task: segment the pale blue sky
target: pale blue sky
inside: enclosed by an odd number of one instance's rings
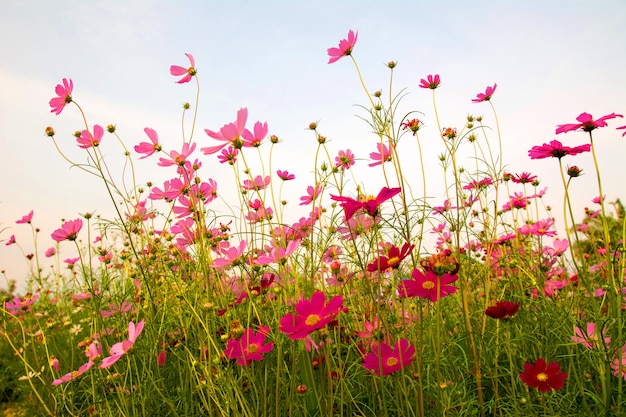
[[[28,252],[31,247],[28,227],[13,222],[34,208],[34,223],[42,229],[39,244],[40,253],[53,244],[49,238],[61,218],[75,218],[80,213],[96,210],[107,216],[112,210],[100,183],[67,166],[42,132],[47,125],[54,126],[69,155],[81,159],[70,133],[81,127],[76,110],[69,108],[57,117],[49,112],[48,102],[54,94],[54,87],[64,77],[74,79],[74,98],[84,107],[92,124],[115,124],[129,147],[143,140],[143,127],[155,128],[168,147],[179,147],[180,103],[193,100],[195,91],[191,85],[177,86],[167,70],[171,64],[186,65],[185,51],[195,56],[202,87],[198,127],[216,129],[233,120],[239,107],[248,107],[251,121],[268,121],[270,132],[282,138],[283,166],[299,175],[293,187],[294,203],[312,181],[310,155],[316,145],[311,134],[304,129],[311,121],[320,121],[320,131],[331,139],[332,150],[351,148],[358,158],[366,158],[376,145],[365,124],[355,116],[366,100],[351,62],[345,59],[327,66],[326,48],[336,45],[352,28],[360,33],[354,53],[370,90],[388,88],[388,71],[383,63],[398,60],[394,83],[397,88],[407,87],[406,108],[422,111],[427,124],[423,138],[427,152],[432,143],[430,170],[437,176],[438,139],[429,92],[418,88],[419,79],[438,72],[444,82],[437,92],[442,125],[461,127],[467,113],[491,115],[489,105],[469,102],[488,85],[499,84],[493,100],[499,115],[505,149],[504,157],[512,172],[533,171],[549,189],[546,203],[560,208],[562,191],[555,161],[530,161],[526,155],[529,148],[556,138],[569,145],[583,144],[587,138],[577,132],[554,137],[555,125],[572,122],[583,110],[598,117],[612,112],[626,113],[626,3],[622,0],[438,1],[175,1],[29,1],[5,0],[0,3],[0,169],[3,182],[0,198],[0,221],[6,230],[0,240],[15,234]],[[597,132],[597,146],[608,198],[625,197],[626,139],[613,129],[626,123],[624,118]],[[564,162],[581,166],[589,174],[578,180],[572,193],[581,206],[597,195],[590,157],[584,156]],[[13,279],[22,279],[26,266],[15,247],[0,246],[0,265]],[[154,180],[165,173],[150,162],[139,165],[141,181]],[[212,144],[202,133],[196,137],[201,146]],[[369,181],[363,160],[361,182]],[[214,158],[205,158],[205,165],[216,164]],[[117,147],[106,151],[116,158]]]

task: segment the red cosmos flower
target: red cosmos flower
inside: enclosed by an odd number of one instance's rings
[[[99,125],[95,124],[93,128],[93,134],[87,130],[83,130],[80,136],[76,140],[78,144],[81,149],[88,149],[92,147],[97,147],[100,143],[104,133],[104,129]]]
[[[399,371],[408,366],[415,360],[415,347],[409,343],[407,339],[400,339],[395,344],[393,348],[384,342],[375,345],[374,352],[369,353],[364,357],[362,365],[367,369],[372,370],[377,376],[385,376],[395,372]]]
[[[553,390],[558,390],[564,387],[567,376],[567,372],[560,372],[561,370],[560,366],[555,362],[551,362],[546,367],[546,362],[542,357],[536,360],[534,365],[527,363],[524,364],[525,371],[520,373],[520,377],[525,384],[532,388],[536,388],[541,392],[547,392]]]
[[[393,197],[401,192],[401,188],[391,188],[383,187],[379,193],[375,198],[371,197],[367,197],[363,201],[357,200],[347,197],[330,195],[332,200],[340,202],[340,206],[344,208],[346,222],[360,209],[362,209],[373,217],[376,217],[380,205],[385,201]]]
[[[286,334],[290,339],[295,340],[306,338],[311,332],[324,327],[336,318],[343,306],[343,299],[341,295],[334,296],[327,304],[324,292],[317,291],[312,295],[310,300],[304,299],[300,301],[296,304],[295,309],[297,314],[286,314],[280,321],[280,325],[279,330]]]
[[[391,268],[395,269],[399,267],[400,262],[409,255],[416,245],[406,243],[403,244],[402,249],[400,249],[394,245],[390,247],[387,253],[387,256],[383,255],[373,262],[367,265],[367,270],[370,272],[376,272],[374,271],[384,272],[386,269]]]
[[[63,84],[58,84],[55,89],[55,91],[58,97],[52,98],[49,103],[52,108],[51,112],[57,115],[61,113],[66,105],[73,101],[71,96],[73,88],[73,82],[70,78],[68,82],[68,80],[64,78],[63,80]]]
[[[417,296],[423,298],[427,298],[434,303],[445,296],[456,293],[457,287],[450,285],[459,278],[455,275],[446,274],[439,276],[434,272],[429,270],[425,274],[415,267],[412,274],[413,279],[404,280],[399,283],[398,288],[399,296],[402,298],[413,297]]]
[[[254,332],[254,330],[250,328],[246,329],[239,340],[228,340],[224,355],[230,359],[237,359],[237,364],[241,366],[249,366],[252,361],[259,361],[263,360],[263,354],[270,352],[274,346],[272,342],[264,343],[270,331],[269,326],[260,326],[258,332]]]
[[[495,306],[491,306],[486,308],[485,313],[489,317],[497,319],[509,319],[515,315],[519,308],[520,304],[508,301],[498,301]]]
[[[328,64],[334,63],[343,57],[351,55],[352,50],[356,43],[358,36],[358,30],[356,33],[351,30],[348,33],[348,39],[342,39],[339,43],[338,48],[328,48],[327,52],[330,58],[329,59]]]
[[[542,159],[552,157],[560,159],[567,155],[574,155],[590,151],[591,147],[591,144],[586,144],[575,147],[570,147],[562,145],[559,141],[553,140],[548,144],[544,144],[541,146],[534,146],[528,153],[531,159]]]
[[[66,240],[72,241],[76,240],[77,236],[83,225],[82,221],[79,217],[78,219],[67,221],[62,224],[61,228],[54,231],[51,235],[52,239],[58,242]]]
[[[481,93],[477,94],[477,98],[473,99],[472,98],[472,102],[477,103],[485,101],[489,101],[494,93],[497,87],[497,83],[493,85],[495,86],[491,87],[490,86],[486,87],[485,93]]]
[[[196,75],[197,71],[195,67],[195,62],[194,58],[191,54],[185,53],[190,62],[190,66],[187,68],[181,66],[173,65],[170,68],[170,74],[174,76],[183,76],[177,83],[181,84],[189,82],[192,78],[192,77]]]
[[[401,125],[402,129],[405,130],[410,129],[412,132],[413,136],[416,136],[416,132],[420,129],[423,124],[419,119],[413,118],[415,119],[408,120]]]
[[[22,216],[22,218],[21,218],[14,223],[18,224],[26,224],[26,223],[30,224],[32,220],[34,212],[32,209],[27,215]]]
[[[147,127],[143,130],[149,138],[152,143],[146,142],[142,142],[134,147],[135,152],[140,154],[144,154],[140,159],[146,158],[152,155],[156,152],[162,151],[162,148],[158,141],[158,136],[155,130]]]
[[[586,132],[590,132],[594,129],[607,126],[606,120],[620,117],[620,119],[624,115],[612,113],[604,116],[596,120],[593,119],[592,115],[585,112],[583,112],[575,119],[581,123],[575,124],[568,124],[558,125],[556,129],[556,134],[565,133],[576,130],[580,129]]]
[[[437,89],[440,84],[441,83],[439,74],[435,74],[434,76],[432,75],[428,75],[426,79],[422,79],[421,78],[419,87],[427,89]]]

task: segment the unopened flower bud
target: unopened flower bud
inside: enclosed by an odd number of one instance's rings
[[[83,134],[79,131],[75,131],[73,135],[78,138],[79,137]]]
[[[373,96],[379,98],[377,97],[381,97],[382,94],[380,90],[376,91],[375,91],[373,95]]]
[[[190,109],[190,103],[186,102],[184,103],[183,104],[183,109],[187,110]]]
[[[324,136],[319,135],[317,141],[318,139],[318,143],[322,144],[326,142],[326,137]]]
[[[116,129],[116,127],[114,125],[110,124],[107,127],[107,131],[110,133],[114,133]]]
[[[299,384],[296,389],[298,394],[303,394],[307,392],[308,391],[308,387],[306,385],[302,384]]]
[[[387,67],[391,69],[395,68],[397,64],[397,62],[396,62],[391,61],[387,63]]]
[[[279,138],[275,135],[271,135],[270,138],[270,142],[274,144],[278,143],[279,142]]]
[[[316,130],[317,126],[317,123],[316,122],[312,122],[310,123],[308,128],[311,130]]]
[[[581,169],[576,166],[572,166],[567,168],[567,173],[570,177],[574,178],[580,176],[582,172],[582,169]]]
[[[53,128],[49,126],[45,128],[45,134],[50,137],[53,137],[55,134],[55,132]]]

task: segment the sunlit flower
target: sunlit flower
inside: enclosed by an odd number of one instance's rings
[[[558,125],[556,129],[556,134],[565,133],[576,130],[580,129],[586,132],[590,132],[594,129],[607,126],[606,120],[612,119],[617,117],[622,118],[624,115],[612,113],[608,115],[603,116],[596,120],[593,119],[592,115],[585,112],[582,112],[576,119],[579,123]]]
[[[57,115],[61,113],[66,104],[72,103],[72,99],[71,95],[73,90],[73,81],[70,79],[68,80],[64,78],[62,82],[64,84],[58,84],[55,89],[55,91],[58,97],[52,98],[49,103],[50,107],[52,107],[51,112]]]
[[[104,133],[104,129],[99,125],[95,124],[93,128],[93,134],[87,130],[83,130],[76,140],[78,145],[81,149],[87,149],[99,146]]]
[[[254,132],[249,131],[248,129],[244,129],[241,135],[243,139],[243,146],[250,147],[259,147],[262,141],[267,135],[268,131],[268,127],[267,122],[262,123],[257,121],[254,126]]]
[[[218,154],[218,159],[220,163],[227,163],[230,165],[234,165],[236,162],[239,151],[231,146],[229,146],[225,149],[221,149],[221,152],[219,156]]]
[[[407,339],[400,339],[395,344],[393,348],[386,343],[382,342],[375,347],[374,352],[369,353],[364,357],[362,365],[367,369],[369,369],[379,376],[386,376],[392,373],[399,371],[408,366],[415,360],[415,347],[409,343]]]
[[[77,236],[81,229],[83,224],[81,218],[76,218],[78,219],[67,221],[62,224],[61,228],[54,231],[51,235],[52,239],[58,242],[66,240],[72,241],[76,240]]]
[[[225,125],[217,132],[212,131],[208,129],[205,129],[205,133],[210,137],[223,143],[219,145],[201,148],[202,152],[207,155],[212,154],[217,152],[229,144],[236,149],[240,149],[244,144],[242,137],[248,117],[248,108],[240,108],[237,113],[237,117],[236,121]]]
[[[126,302],[128,301],[123,301],[120,305],[113,303],[108,306],[109,310],[101,310],[100,313],[102,317],[110,317],[116,314],[128,312],[132,307],[132,303]]]
[[[135,152],[143,155],[140,159],[146,158],[152,155],[156,152],[163,150],[159,142],[158,136],[155,130],[147,127],[143,130],[149,138],[151,142],[142,142],[134,147]]]
[[[591,144],[586,144],[574,147],[563,146],[559,141],[553,140],[548,144],[544,144],[540,146],[535,146],[528,151],[528,153],[531,159],[542,159],[552,157],[560,159],[567,155],[576,155],[585,152],[589,152],[591,148]]]
[[[33,295],[29,293],[21,299],[16,297],[11,301],[5,301],[5,307],[10,313],[15,315],[19,312],[27,312],[31,310],[31,306],[38,300],[39,296],[38,294]]]
[[[552,362],[546,365],[546,361],[542,358],[538,358],[534,364],[526,363],[524,365],[524,371],[520,373],[520,377],[523,382],[530,387],[538,389],[541,392],[548,392],[552,390],[558,390],[564,387],[567,376],[567,372],[561,372],[561,368],[556,362]]]
[[[270,183],[270,175],[263,177],[259,175],[252,180],[248,179],[244,180],[241,188],[245,190],[262,190],[266,188]]]
[[[115,343],[110,349],[110,356],[103,358],[100,368],[107,368],[111,366],[116,362],[132,348],[137,338],[141,333],[143,329],[144,325],[144,320],[142,320],[136,325],[132,322],[128,322],[128,339],[121,342]]]
[[[494,93],[497,87],[497,83],[493,85],[495,86],[491,87],[490,86],[486,87],[485,93],[479,93],[475,99],[472,99],[472,102],[477,103],[485,101],[489,101]]]
[[[71,381],[77,378],[93,367],[95,360],[101,355],[102,349],[100,343],[97,341],[93,341],[86,350],[85,353],[88,359],[86,363],[79,367],[77,371],[73,371],[65,375],[58,379],[55,379],[52,383],[53,387],[59,385],[63,383]]]
[[[340,41],[337,48],[328,48],[327,52],[330,58],[329,57],[328,65],[337,61],[342,57],[351,55],[353,49],[356,43],[358,36],[358,30],[356,33],[351,30],[348,33],[348,38]]]
[[[432,75],[428,75],[426,79],[422,79],[421,78],[419,87],[427,89],[437,89],[440,84],[441,83],[439,74],[435,74],[434,76]]]
[[[170,68],[170,74],[174,76],[184,76],[176,82],[180,84],[189,82],[197,73],[195,66],[195,62],[194,58],[191,54],[185,53],[190,62],[190,66],[186,68],[181,66],[173,65]]]
[[[187,158],[192,154],[196,147],[196,143],[188,144],[190,143],[184,142],[182,146],[181,152],[180,153],[174,150],[173,150],[168,154],[169,158],[159,158],[159,161],[157,165],[164,167],[175,165],[180,166],[184,166],[187,161]]]
[[[270,331],[269,326],[261,326],[257,332],[250,328],[245,329],[243,334],[239,340],[229,340],[226,345],[225,356],[230,359],[237,359],[237,365],[246,366],[250,365],[252,361],[259,361],[263,360],[263,355],[271,351],[274,346],[272,342],[264,343]]]
[[[417,131],[420,129],[423,124],[419,119],[413,118],[415,119],[408,120],[404,122],[401,126],[403,130],[407,130],[407,129],[411,130],[411,131],[414,137],[415,136]]]
[[[425,274],[415,267],[412,273],[412,279],[402,280],[398,286],[398,293],[401,298],[414,297],[427,298],[433,303],[444,297],[453,294],[457,291],[457,287],[450,285],[458,279],[457,275],[446,274],[439,276],[434,272],[429,269]]]
[[[340,295],[334,296],[327,304],[324,292],[317,291],[311,296],[311,300],[303,299],[298,302],[295,307],[296,314],[287,314],[281,318],[279,330],[287,335],[290,339],[295,340],[302,339],[308,336],[311,332],[324,327],[336,318],[343,307],[343,297]]]

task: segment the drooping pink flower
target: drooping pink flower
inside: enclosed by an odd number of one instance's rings
[[[514,183],[518,183],[522,184],[531,183],[538,178],[538,177],[527,172],[521,172],[523,173],[513,175],[511,179]]]
[[[227,163],[230,165],[234,165],[236,162],[239,151],[231,146],[229,146],[225,149],[221,149],[221,153],[218,156],[218,161],[223,164],[223,163]]]
[[[323,184],[317,184],[316,187],[310,186],[307,187],[307,195],[300,197],[301,201],[299,205],[306,205],[310,204],[316,200],[321,194],[324,188]]]
[[[414,119],[406,120],[401,126],[403,131],[409,129],[412,133],[414,137],[416,134],[419,130],[423,124],[419,119],[415,118]]]
[[[397,269],[399,266],[401,261],[409,255],[414,248],[416,246],[405,241],[401,249],[393,245],[388,250],[386,254],[379,257],[371,263],[367,265],[367,270],[370,272],[383,272],[390,268]]]
[[[55,379],[52,383],[53,387],[76,379],[93,367],[95,360],[102,354],[102,349],[100,343],[96,340],[89,345],[90,346],[86,349],[85,354],[89,360],[86,363],[80,366],[77,371],[73,371],[65,375],[58,379]]]
[[[475,99],[472,99],[472,102],[477,103],[485,101],[489,101],[494,93],[497,87],[497,84],[494,84],[493,87],[487,86],[485,92],[486,93],[479,93]]]
[[[99,146],[104,133],[102,126],[96,124],[93,128],[93,134],[87,130],[83,130],[80,135],[76,140],[79,148],[83,149],[87,149]]]
[[[132,322],[128,322],[128,339],[117,343],[113,345],[110,349],[110,356],[103,358],[100,368],[107,368],[111,366],[116,362],[132,348],[137,338],[141,333],[145,324],[143,319],[136,325]]]
[[[608,337],[604,337],[604,328],[601,332],[597,332],[595,323],[589,322],[586,326],[586,330],[583,331],[580,327],[575,327],[575,334],[577,335],[571,337],[572,341],[576,343],[580,343],[589,349],[604,349],[608,347],[611,339]]]
[[[329,56],[328,64],[334,63],[343,57],[351,55],[353,49],[356,43],[358,36],[358,30],[356,33],[351,30],[348,33],[347,39],[341,39],[337,48],[328,48],[327,52]]]
[[[556,129],[556,134],[565,133],[572,131],[575,131],[579,129],[586,132],[590,132],[594,129],[607,126],[606,120],[607,120],[619,117],[622,118],[624,115],[612,113],[608,115],[603,116],[596,120],[593,119],[592,115],[585,112],[583,112],[575,119],[580,123],[558,125]]]
[[[570,155],[574,155],[590,151],[591,147],[590,143],[574,147],[563,146],[558,140],[553,140],[548,144],[544,144],[540,146],[535,146],[528,151],[528,153],[531,159],[542,159],[552,157],[560,159],[565,156]]]
[[[284,181],[287,181],[295,179],[295,175],[290,173],[287,171],[285,171],[277,170],[276,173],[279,178]]]
[[[401,192],[401,188],[391,188],[383,187],[376,197],[366,197],[362,199],[356,200],[349,197],[331,195],[332,200],[340,202],[341,207],[344,208],[345,218],[348,221],[358,210],[362,209],[372,217],[376,217],[379,211],[379,207],[383,202],[392,198]]]
[[[58,97],[52,98],[49,103],[50,107],[52,107],[51,112],[57,115],[61,113],[66,104],[72,103],[72,99],[71,95],[73,90],[73,81],[70,79],[68,80],[64,78],[62,82],[64,84],[58,84],[55,89],[55,91]]]
[[[421,78],[419,87],[421,88],[430,89],[437,89],[440,84],[441,83],[439,74],[435,74],[434,76],[432,75],[428,75],[426,79],[422,79]]]
[[[527,385],[532,388],[538,389],[541,392],[548,392],[552,390],[558,390],[564,387],[567,376],[567,372],[561,372],[561,368],[556,362],[552,362],[546,365],[546,361],[542,358],[538,358],[534,364],[528,363],[524,363],[524,371],[520,373],[520,379]]]
[[[15,235],[11,235],[6,244],[5,245],[5,246],[9,246],[17,242],[16,241]]]
[[[340,295],[334,296],[327,304],[324,292],[317,291],[311,296],[311,300],[303,299],[298,302],[295,307],[296,314],[289,313],[281,318],[279,330],[284,333],[292,340],[298,340],[307,337],[310,333],[327,325],[336,318],[343,307],[343,297]]]
[[[453,294],[457,291],[457,287],[450,285],[458,279],[457,275],[446,274],[439,276],[434,272],[429,270],[425,273],[414,267],[412,274],[413,279],[402,280],[398,286],[398,293],[401,298],[414,297],[427,298],[433,303],[444,297]]]
[[[237,117],[236,121],[225,125],[217,132],[212,131],[208,129],[205,129],[205,133],[210,137],[224,143],[220,145],[202,148],[201,151],[205,154],[209,155],[217,152],[229,144],[239,150],[243,145],[242,135],[244,131],[248,116],[248,112],[247,108],[241,108],[237,113]]]
[[[52,239],[58,242],[66,240],[72,241],[76,240],[77,236],[81,229],[83,224],[81,219],[79,217],[78,219],[66,221],[66,222],[62,224],[61,228],[54,231],[51,235]]]
[[[56,248],[54,247],[49,247],[45,252],[45,256],[49,258],[50,257],[54,256],[56,253]]]
[[[247,179],[243,181],[241,188],[245,190],[262,190],[266,188],[270,184],[270,180],[271,180],[269,175],[264,177],[258,174],[253,180]]]
[[[374,161],[371,163],[367,165],[371,167],[381,165],[392,160],[392,153],[386,145],[382,143],[377,143],[378,152],[373,152],[369,154],[370,158]]]
[[[108,306],[108,310],[101,310],[100,313],[102,317],[110,317],[116,314],[128,312],[132,307],[132,303],[125,301],[123,301],[120,305],[113,303]]]
[[[174,76],[184,76],[176,82],[180,84],[189,82],[197,73],[195,66],[195,61],[193,56],[189,53],[185,53],[190,62],[190,66],[186,68],[181,66],[173,65],[170,68],[170,74]]]
[[[190,144],[186,142],[182,145],[181,153],[173,150],[169,152],[169,158],[159,158],[159,161],[157,165],[164,167],[173,166],[171,165],[183,166],[187,162],[187,158],[192,154],[196,147],[196,143]]]
[[[26,223],[30,224],[32,220],[34,212],[32,209],[28,214],[25,215],[21,218],[15,221],[17,222],[14,223],[19,224],[26,224]]]
[[[393,348],[383,341],[379,344],[368,354],[364,357],[362,365],[379,376],[386,376],[390,374],[401,370],[410,365],[415,359],[415,346],[411,345],[407,339],[399,339],[395,344]]]
[[[272,342],[264,343],[271,329],[267,326],[261,326],[257,332],[250,328],[245,329],[243,334],[239,340],[229,340],[224,351],[225,356],[230,359],[237,359],[237,364],[241,366],[249,366],[252,361],[259,361],[263,360],[263,355],[271,351],[274,346]]]
[[[135,152],[143,155],[140,159],[146,158],[152,155],[156,152],[163,150],[159,142],[158,136],[155,130],[147,127],[143,130],[149,138],[151,142],[142,142],[134,147]]]

